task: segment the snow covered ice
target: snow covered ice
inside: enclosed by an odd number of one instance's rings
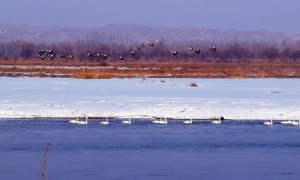
[[[162,78],[166,82],[161,82],[162,79],[149,78],[144,80],[140,78],[128,79],[116,79],[94,80],[51,78],[8,78],[0,78],[0,118],[44,117],[64,117],[87,116],[134,116],[138,117],[149,116],[166,116],[172,118],[188,119],[192,117],[195,119],[203,119],[213,116],[223,116],[227,119],[286,119],[296,117],[296,119],[300,119],[300,84],[298,79],[218,79]],[[199,87],[193,87],[187,86],[194,81]]]

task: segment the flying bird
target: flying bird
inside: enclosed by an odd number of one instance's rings
[[[71,55],[63,56],[65,55],[60,55],[59,58],[63,58],[72,59],[75,58]]]
[[[175,56],[180,52],[175,51],[171,51],[174,56]]]
[[[48,50],[47,53],[48,56],[51,56],[53,52],[52,50]]]
[[[136,52],[132,51],[129,53],[133,56],[135,56]]]
[[[190,46],[188,48],[189,52],[190,51],[194,50],[194,47]]]
[[[92,55],[89,51],[88,53],[87,51],[86,56],[91,57],[92,57]]]
[[[39,55],[40,54],[44,54],[45,52],[45,50],[38,50]]]
[[[97,57],[102,57],[102,54],[100,53],[98,53],[94,56]]]
[[[102,54],[102,57],[105,59],[107,59],[107,54]]]
[[[154,47],[154,44],[152,43],[148,43],[148,45]]]
[[[121,60],[126,60],[122,57],[119,57],[116,59]]]
[[[211,46],[211,50],[213,50],[215,52],[217,49],[217,47],[215,46]]]
[[[55,57],[55,55],[53,54],[50,55],[51,60],[53,60]]]
[[[43,60],[46,58],[46,57],[39,53],[38,53],[37,57]]]
[[[44,60],[45,57],[43,55],[45,52],[45,50],[38,50],[38,54],[37,57],[42,58],[42,56]]]
[[[198,54],[200,54],[202,50],[200,49],[195,49],[195,52]]]

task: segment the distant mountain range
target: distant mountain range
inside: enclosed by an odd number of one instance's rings
[[[171,41],[184,41],[225,42],[237,40],[238,41],[249,41],[270,42],[277,43],[281,41],[281,40],[292,41],[300,40],[300,33],[285,34],[285,33],[265,31],[264,30],[258,31],[248,31],[226,30],[220,30],[205,28],[181,27],[156,27],[133,25],[126,25],[122,24],[118,25],[110,25],[103,27],[69,27],[47,26],[41,27],[35,26],[2,24],[4,25],[0,25],[0,41],[7,41],[19,39],[35,42],[45,41],[48,42],[80,40],[115,41],[121,41],[129,43],[154,41],[163,38],[166,42]]]

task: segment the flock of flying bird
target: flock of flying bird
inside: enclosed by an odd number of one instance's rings
[[[37,57],[43,60],[48,56],[48,58],[49,56],[52,61],[56,56],[53,52],[52,50],[38,50],[38,54]],[[65,56],[61,55],[58,57],[63,58],[73,59],[73,57],[74,56],[70,55]],[[46,52],[46,56],[45,54]]]
[[[52,50],[38,50],[38,54],[37,57],[43,60],[47,57],[51,57],[50,58],[52,61],[56,56]],[[107,59],[108,55],[106,54],[105,54],[98,53],[94,55],[96,58],[100,58]],[[195,48],[191,46],[189,46],[188,49],[190,51],[194,51],[198,54],[200,54],[202,50],[200,49]],[[69,55],[65,56],[66,55],[60,55],[59,58],[69,59],[73,59],[74,57],[73,55]],[[90,58],[94,56],[93,55],[93,54],[88,51],[86,54],[86,56]],[[171,51],[171,53],[176,57],[179,52],[177,51]],[[217,49],[217,47],[215,46],[211,46],[211,50],[215,52]],[[134,51],[129,51],[130,55],[135,56],[136,54],[136,52]],[[125,60],[125,58],[123,57],[118,57],[115,59],[120,60]],[[149,46],[154,47],[154,43],[148,43]]]

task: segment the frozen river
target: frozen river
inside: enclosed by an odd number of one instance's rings
[[[0,80],[0,118],[45,117],[98,116],[167,116],[171,118],[186,118],[203,119],[213,116],[223,116],[227,119],[268,119],[273,118],[277,119],[300,118],[300,83],[299,79],[190,79],[184,79],[164,78],[165,83],[160,81],[163,79],[147,79],[143,80],[139,78],[131,79],[85,80],[80,79],[20,78],[2,78]],[[193,82],[197,83],[198,87],[191,87],[187,85]]]

